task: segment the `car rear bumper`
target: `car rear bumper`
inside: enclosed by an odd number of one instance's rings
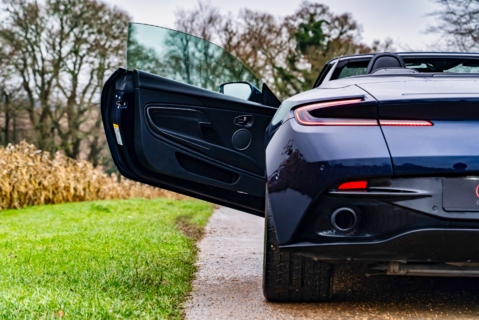
[[[430,262],[479,262],[479,229],[420,229],[399,234],[387,239],[367,242],[357,242],[327,243],[319,244],[307,242],[302,242],[291,245],[280,246],[280,250],[297,254],[329,260],[343,260],[347,261],[354,260],[387,261]]]
[[[333,186],[318,197],[302,219],[291,243],[281,244],[280,249],[303,255],[332,260],[406,261],[411,262],[479,262],[479,211],[448,211],[443,208],[443,184],[451,179],[450,177],[421,177],[423,178],[368,179],[368,190],[339,190]],[[350,210],[356,214],[355,226],[346,231],[342,230],[334,222],[335,212],[345,209]],[[475,186],[476,178],[469,177],[464,179],[474,182],[470,186]],[[275,217],[275,224],[283,223]],[[460,181],[464,178],[452,178]]]

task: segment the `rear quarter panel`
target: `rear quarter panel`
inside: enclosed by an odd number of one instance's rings
[[[314,200],[330,185],[341,181],[361,179],[367,177],[393,176],[392,167],[389,153],[379,126],[364,127],[316,126],[303,126],[298,124],[294,118],[290,118],[277,131],[270,142],[266,150],[267,173],[269,205],[273,215],[279,243],[283,245],[291,243],[294,234],[302,219],[310,207],[314,205]]]

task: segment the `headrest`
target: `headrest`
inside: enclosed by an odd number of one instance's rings
[[[370,74],[376,70],[376,69],[387,68],[406,68],[406,66],[403,60],[399,55],[392,53],[382,53],[374,56],[370,61],[366,70],[366,74]]]

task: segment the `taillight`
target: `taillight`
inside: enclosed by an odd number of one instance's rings
[[[318,118],[313,116],[310,112],[318,109],[343,105],[354,104],[364,101],[361,99],[346,99],[348,100],[343,100],[315,103],[301,107],[295,110],[295,117],[299,124],[310,126],[378,126],[378,121],[375,119],[363,119],[341,118]],[[425,120],[379,120],[379,126],[411,126],[420,127],[433,126],[432,122]]]
[[[433,123],[429,121],[423,120],[379,120],[380,125],[383,126],[415,126],[420,127],[429,126],[433,126]]]
[[[295,116],[298,122],[303,125],[314,126],[377,126],[378,124],[376,120],[368,119],[356,119],[322,118],[317,118],[311,115],[310,111],[317,109],[326,107],[330,107],[348,104],[352,104],[357,103],[362,101],[362,99],[349,99],[345,100],[317,103],[301,107],[295,110]]]
[[[367,181],[351,181],[353,182],[348,182],[341,184],[338,188],[338,190],[357,189],[366,189],[367,187]]]

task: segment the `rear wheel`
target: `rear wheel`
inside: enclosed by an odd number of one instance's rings
[[[265,221],[265,243],[263,273],[263,292],[265,297],[268,301],[297,302],[313,302],[328,301],[332,294],[332,269],[331,264],[323,261],[293,254],[279,251],[273,220],[267,209]]]

